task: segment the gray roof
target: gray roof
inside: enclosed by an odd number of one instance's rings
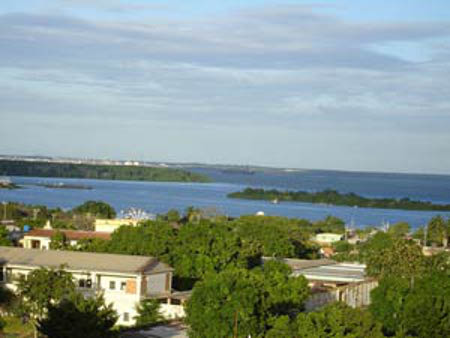
[[[79,252],[73,251],[63,251],[28,249],[13,247],[0,247],[0,264],[4,264],[17,265],[31,267],[38,267],[57,268],[62,265],[66,265],[68,270],[113,272],[138,274],[143,273],[153,273],[174,270],[169,266],[160,262],[155,257],[112,254]]]
[[[342,282],[344,283],[364,281],[366,278],[365,269],[365,265],[355,264],[338,263],[340,264],[318,266],[309,268],[301,269],[296,272],[296,275],[303,275],[309,280],[327,281],[334,282]]]

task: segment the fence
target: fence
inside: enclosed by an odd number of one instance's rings
[[[308,311],[312,311],[334,301],[341,301],[352,307],[360,307],[370,305],[370,293],[379,283],[375,280],[368,280],[361,282],[351,284],[328,291],[312,294],[305,304],[305,309]]]

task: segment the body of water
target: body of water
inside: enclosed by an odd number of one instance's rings
[[[224,172],[216,169],[193,168],[192,171],[203,173],[214,179],[215,184],[118,181],[77,179],[12,177],[13,181],[25,188],[14,190],[0,190],[0,201],[14,201],[29,204],[39,204],[51,207],[72,208],[88,200],[101,200],[109,203],[118,211],[133,207],[140,208],[151,213],[164,213],[173,208],[182,212],[189,206],[204,208],[214,208],[218,211],[230,216],[238,216],[244,214],[253,214],[261,210],[267,215],[276,215],[314,220],[322,219],[328,215],[339,217],[349,223],[354,222],[355,226],[380,225],[384,222],[392,223],[406,221],[415,227],[425,224],[433,216],[439,214],[450,217],[450,213],[361,208],[329,206],[313,204],[283,202],[277,205],[266,201],[252,201],[226,198],[228,193],[241,190],[248,186],[296,190],[318,191],[330,188],[343,192],[352,192],[369,197],[407,197],[414,199],[431,201],[437,203],[450,203],[450,176],[440,175],[423,175],[339,172],[318,170],[292,172],[272,171],[256,172],[252,174]],[[47,188],[34,185],[40,183],[60,183],[92,186],[92,190]]]

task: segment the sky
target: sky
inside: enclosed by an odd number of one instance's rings
[[[0,154],[40,155],[141,160],[168,162],[196,162],[301,168],[450,174],[450,2],[446,0],[359,1],[189,0],[8,0],[0,2]]]

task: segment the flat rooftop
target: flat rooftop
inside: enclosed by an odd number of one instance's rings
[[[140,274],[146,272],[156,273],[157,272],[172,271],[173,269],[168,265],[158,261],[156,258],[147,256],[140,256],[83,252],[29,249],[19,248],[15,247],[0,247],[0,265],[11,265],[35,268],[39,267],[54,268],[58,268],[64,264],[68,270],[85,271],[114,272],[121,273]]]

